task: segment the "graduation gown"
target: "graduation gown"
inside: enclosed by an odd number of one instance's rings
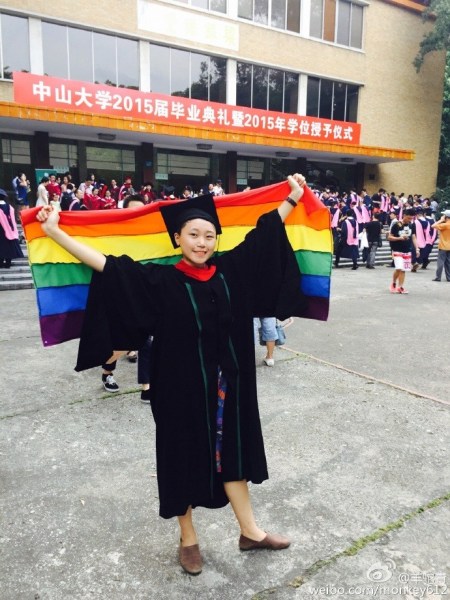
[[[156,425],[156,445],[157,471],[161,517],[168,518],[184,514],[190,505],[217,508],[228,504],[222,482],[243,480],[260,483],[268,477],[257,399],[253,327],[253,316],[276,316],[281,319],[303,314],[304,298],[300,290],[300,272],[278,211],[273,211],[260,218],[257,225],[237,247],[213,260],[217,270],[209,281],[199,281],[168,265],[134,263],[129,257],[108,257],[104,271],[93,275],[80,342],[76,371],[100,365],[117,349],[141,347],[147,337],[153,334],[151,386],[151,404]],[[216,463],[218,388],[218,372],[219,366],[227,383],[223,414],[223,427],[220,473]]]
[[[0,202],[0,210],[3,212],[7,230],[4,229],[0,222],[0,259],[4,259],[11,260],[17,258],[22,258],[24,257],[18,238],[17,228],[14,221],[15,217],[13,207],[5,202]],[[14,237],[11,240],[6,231],[13,232]]]
[[[338,252],[340,258],[347,258],[356,261],[359,257],[359,250],[358,245],[351,245],[347,243],[349,234],[348,219],[343,221],[341,225],[341,237]],[[358,234],[358,225],[355,219],[351,219],[350,223],[353,233],[349,232],[355,240]]]

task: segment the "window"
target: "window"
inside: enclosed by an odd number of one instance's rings
[[[346,106],[345,117],[345,121],[357,122],[358,96],[359,91],[359,87],[355,85],[347,85]]]
[[[225,103],[226,99],[226,59],[157,45],[150,43],[150,79],[152,92],[216,102]]]
[[[310,36],[353,48],[362,48],[363,14],[364,7],[348,0],[311,0],[310,25]]]
[[[116,47],[115,38],[112,36],[103,34],[95,33],[93,37],[94,77],[95,83],[106,83],[109,85],[117,86],[117,81],[116,77],[117,71],[111,66],[116,64]]]
[[[326,79],[322,79],[320,85],[319,108],[319,117],[327,119],[333,119],[333,82]]]
[[[31,164],[31,159],[30,142],[27,140],[22,140],[11,138],[4,138],[2,140],[2,161],[5,163],[15,163],[29,165]]]
[[[2,182],[2,186],[7,192],[12,190],[12,180],[16,177],[18,172],[25,172],[29,180],[32,180],[31,159],[31,145],[30,140],[12,137],[2,136],[0,147],[0,179]]]
[[[177,0],[182,3],[190,5],[194,7],[200,8],[214,12],[218,12],[226,14],[227,10],[227,4],[226,0]]]
[[[269,0],[238,0],[238,17],[249,20],[266,25],[268,24],[269,4]]]
[[[266,25],[270,24],[271,27],[300,33],[300,8],[301,0],[238,0],[238,17]]]
[[[191,73],[190,80],[191,98],[208,101],[208,87],[209,67],[208,56],[200,54],[192,53],[191,57]]]
[[[171,84],[170,95],[190,97],[190,80],[189,76],[190,72],[190,52],[171,48],[171,69],[170,73],[171,79]]]
[[[265,163],[263,159],[251,159],[253,158],[245,159],[237,159],[237,180],[241,182],[243,186],[246,179],[247,184],[251,186],[251,180],[256,180],[260,184],[262,183],[264,172]]]
[[[196,154],[171,153],[159,152],[157,154],[157,170],[158,174],[177,175],[196,177],[208,177],[210,170],[210,157]]]
[[[237,63],[237,85],[236,96],[238,105],[260,109],[297,114],[298,94],[298,74],[286,72],[285,71],[244,63]]]
[[[312,77],[308,77],[307,90],[307,108],[306,112],[307,116],[318,116],[319,112],[320,81],[319,78]]]
[[[252,88],[252,108],[267,110],[268,108],[268,78],[269,68],[253,65]]]
[[[357,48],[362,48],[362,42],[363,20],[363,7],[352,3],[351,8],[351,20],[350,37],[349,46]]]
[[[359,87],[355,85],[346,84],[346,83],[312,77],[308,77],[307,92],[307,116],[317,117],[342,121],[357,122],[357,111]]]
[[[336,37],[336,43],[343,45],[349,45],[350,34],[351,14],[351,4],[348,2],[344,2],[340,1],[338,5],[338,17]]]
[[[323,0],[311,0],[310,25],[310,36],[313,37],[322,39],[323,29]]]
[[[64,172],[69,170],[70,168],[77,167],[78,163],[78,149],[76,143],[71,143],[49,142],[49,153],[50,163],[54,169],[55,169],[59,172]]]
[[[45,75],[67,79],[69,77],[68,64],[68,51],[67,28],[68,27],[42,22],[42,33],[43,51],[44,73]]]
[[[152,44],[150,45],[151,59],[151,72],[150,76],[151,86],[151,91],[157,93],[165,94],[169,95],[171,93],[170,80],[170,58],[171,48]]]
[[[116,38],[117,58],[117,76],[118,86],[130,89],[139,89],[139,50],[137,41],[119,37]]]
[[[94,82],[93,45],[92,32],[86,30],[74,28],[67,28],[68,36],[69,60],[69,78],[74,80]],[[53,51],[57,50],[54,46]],[[111,57],[109,60],[112,62]]]
[[[277,28],[281,29],[285,29],[286,21],[286,0],[272,0],[271,7],[271,26]]]
[[[5,79],[12,79],[12,73],[15,71],[30,72],[30,56],[29,43],[28,20],[25,18],[2,14],[1,13],[0,18],[1,66],[1,77]]]
[[[93,82],[134,89],[139,89],[139,69],[138,46],[137,41],[94,32],[88,30],[42,22],[44,71],[46,75],[76,80]]]
[[[102,171],[110,173],[111,172],[134,173],[136,169],[135,151],[118,147],[97,146],[86,146],[87,169],[97,173]]]
[[[347,87],[345,83],[339,82],[334,82],[333,110],[333,119],[341,121],[345,121],[346,120],[345,116],[346,92]]]
[[[300,33],[300,0],[287,0],[287,12],[286,29],[293,32]]]
[[[286,179],[292,173],[295,166],[295,162],[293,160],[276,158],[272,158],[270,161],[270,183],[280,182]]]

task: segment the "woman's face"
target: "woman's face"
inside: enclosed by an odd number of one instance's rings
[[[212,255],[215,249],[216,241],[217,237],[214,225],[208,221],[198,218],[187,221],[183,226],[180,233],[175,233],[174,238],[181,249],[185,261],[192,266],[200,268],[204,267],[206,263]]]

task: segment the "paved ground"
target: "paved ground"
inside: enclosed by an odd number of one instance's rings
[[[43,350],[39,338],[33,290],[1,292],[0,441],[1,458],[0,600],[118,599],[207,600],[380,597],[384,598],[450,598],[450,310],[450,284],[432,282],[432,271],[407,275],[409,296],[392,296],[387,291],[391,268],[334,271],[331,319],[325,324],[296,319],[287,330],[287,348],[277,351],[274,369],[261,366],[262,349],[257,348],[260,405],[271,479],[263,485],[252,487],[255,511],[263,528],[291,535],[294,544],[280,553],[240,553],[237,547],[238,531],[229,507],[218,511],[198,510],[196,516],[205,563],[204,573],[195,578],[184,575],[177,563],[177,526],[158,517],[153,428],[149,407],[139,402],[134,366],[122,359],[117,371],[122,393],[113,397],[104,394],[99,384],[99,369],[79,374],[73,371],[76,343]]]

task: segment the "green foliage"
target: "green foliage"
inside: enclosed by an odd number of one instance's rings
[[[420,44],[419,50],[413,63],[418,73],[424,62],[426,55],[431,52],[447,50],[447,58],[444,85],[443,107],[437,185],[437,189],[434,195],[440,205],[440,209],[443,210],[450,207],[450,0],[431,0],[423,15],[423,21],[434,21],[434,26],[432,30],[425,34]]]
[[[434,28],[424,36],[420,44],[419,51],[413,63],[418,73],[422,66],[426,55],[431,52],[443,50],[450,50],[450,4],[449,0],[431,0],[423,15],[423,21],[434,21]]]
[[[442,114],[441,139],[441,143],[439,161],[439,171],[438,186],[450,185],[450,181],[446,181],[450,179],[450,50],[447,54],[447,61],[445,73],[444,90]]]
[[[445,210],[450,210],[450,178],[449,176],[442,187],[438,187],[434,195],[433,196],[437,201],[439,203],[439,207],[438,212],[441,213]]]
[[[447,54],[447,61],[445,75],[443,103],[441,132],[437,184],[437,189],[434,195],[440,206],[440,211],[450,208],[450,50]]]

